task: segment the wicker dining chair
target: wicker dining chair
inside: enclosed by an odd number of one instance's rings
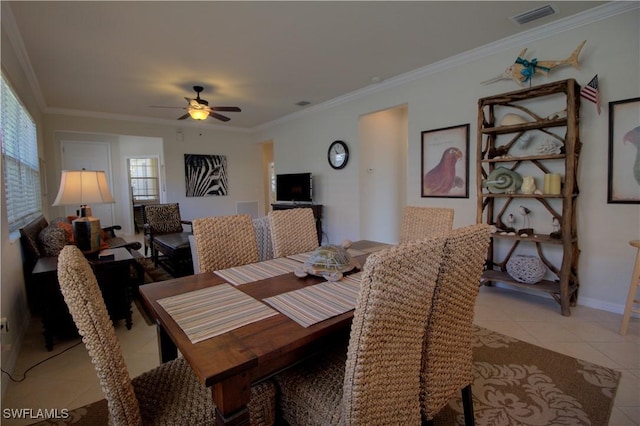
[[[258,251],[255,233],[251,216],[246,214],[235,214],[237,215],[218,216],[194,219],[192,226],[200,272],[213,271],[258,262]]]
[[[370,255],[363,269],[359,296],[355,310],[347,349],[341,348],[321,354],[305,363],[276,375],[275,380],[279,390],[279,410],[284,420],[290,425],[386,425],[391,424],[414,425],[420,423],[419,381],[425,328],[442,256],[444,236],[390,248]]]
[[[291,209],[270,211],[268,214],[270,224],[273,247],[273,253],[275,257],[282,257],[312,251],[318,247],[318,238],[315,219],[313,215],[313,210],[309,208],[295,208]]]
[[[474,425],[471,385],[473,378],[472,344],[474,308],[480,285],[480,279],[484,266],[490,238],[490,227],[485,224],[478,224],[452,230],[447,236],[445,244],[442,264],[432,301],[431,313],[427,324],[421,372],[421,387],[420,398],[423,421],[428,425],[440,410],[461,390],[466,426]]]
[[[401,243],[418,240],[448,233],[453,228],[454,213],[454,209],[450,208],[406,206],[403,210],[401,225],[400,240]]]
[[[119,343],[108,314],[96,279],[88,262],[77,247],[70,245],[63,247],[58,260],[58,279],[63,296],[93,363],[101,386],[108,403],[110,425],[215,425],[215,407],[210,390],[201,385],[187,362],[182,357],[163,364],[135,378],[130,378]],[[272,381],[265,381],[252,387],[249,408],[251,424],[270,425],[275,422],[275,387]]]

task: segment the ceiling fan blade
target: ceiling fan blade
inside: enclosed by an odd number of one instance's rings
[[[190,117],[190,114],[188,113],[186,114],[185,114],[182,116],[177,119],[179,120],[183,120]]]
[[[212,107],[210,107],[210,110],[215,111],[220,111],[237,112],[241,112],[241,109],[238,107],[217,106],[216,106]]]
[[[211,116],[218,119],[219,120],[226,122],[230,120],[230,118],[220,114],[218,114],[214,112],[210,112],[210,116]]]
[[[155,108],[162,108],[179,109],[187,109],[183,107],[166,106],[155,106],[153,105],[148,107]]]

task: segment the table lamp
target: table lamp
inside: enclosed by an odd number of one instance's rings
[[[108,187],[105,171],[84,170],[63,170],[62,172],[59,191],[52,206],[73,205],[80,205],[80,212],[79,217],[72,221],[74,241],[78,248],[86,254],[96,253],[100,250],[101,228],[99,219],[92,216],[90,204],[105,203],[114,203],[115,201]]]

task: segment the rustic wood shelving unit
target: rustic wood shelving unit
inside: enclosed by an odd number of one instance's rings
[[[576,205],[579,192],[576,176],[581,145],[579,138],[579,127],[580,87],[573,78],[530,88],[483,98],[478,100],[477,147],[477,222],[500,226],[504,225],[503,216],[513,200],[536,200],[541,211],[546,211],[559,220],[561,239],[555,239],[546,234],[535,233],[529,236],[493,234],[488,253],[486,269],[483,275],[483,283],[501,282],[510,286],[549,293],[560,304],[562,315],[570,316],[570,307],[576,305],[579,287],[578,272],[579,249],[576,221]],[[491,193],[481,184],[496,167],[506,167],[513,171],[524,165],[533,165],[538,172],[537,181],[542,182],[541,177],[550,171],[550,163],[561,164],[563,179],[560,195],[543,194]],[[516,281],[506,271],[506,265],[520,243],[534,244],[538,255],[556,278],[542,281],[533,285]],[[536,131],[560,141],[561,152],[557,154],[524,154],[512,155],[516,141],[526,133]],[[567,113],[565,117],[557,118],[550,114],[545,119],[524,105],[562,96],[562,101]],[[525,113],[528,123],[501,126],[495,120],[506,113]],[[548,245],[560,247],[562,262],[552,262],[544,255],[543,248]],[[511,245],[503,259],[497,260],[496,239]],[[498,135],[513,135],[510,141],[499,140]],[[564,136],[559,136],[550,130],[562,131],[566,130]],[[553,203],[561,203],[561,209]]]

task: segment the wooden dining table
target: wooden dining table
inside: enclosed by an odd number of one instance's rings
[[[249,413],[247,408],[250,398],[251,385],[267,378],[315,354],[333,344],[345,341],[348,337],[353,314],[353,309],[305,328],[283,314],[279,313],[210,338],[193,343],[177,322],[159,303],[162,299],[224,284],[225,280],[213,272],[208,272],[140,286],[140,292],[144,305],[157,324],[158,341],[161,363],[176,358],[178,349],[187,361],[200,381],[211,390],[216,409],[216,422],[221,425],[234,425],[249,424]],[[292,273],[280,275],[240,285],[234,287],[258,301],[264,299],[324,282],[323,278],[312,276],[298,278]],[[365,251],[373,251],[384,246],[376,242],[363,240],[353,243],[352,248]],[[363,267],[368,253],[355,257]]]

